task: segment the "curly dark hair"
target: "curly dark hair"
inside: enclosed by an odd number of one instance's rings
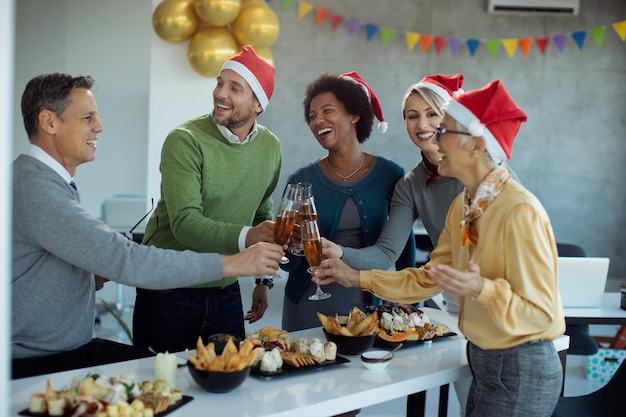
[[[374,116],[372,108],[368,97],[361,85],[350,79],[338,75],[326,74],[322,74],[308,85],[305,92],[305,97],[303,102],[305,122],[309,123],[309,116],[311,101],[318,95],[322,93],[329,92],[333,94],[344,106],[347,112],[352,115],[359,116],[359,120],[356,124],[357,137],[360,144],[368,139],[372,131]]]
[[[95,83],[95,79],[90,75],[74,77],[68,74],[57,73],[41,74],[28,82],[22,95],[21,106],[22,115],[25,128],[29,140],[33,141],[37,137],[38,123],[38,117],[40,112],[47,109],[55,113],[62,118],[65,110],[70,103],[70,96],[73,90],[78,88],[87,89],[91,89]]]

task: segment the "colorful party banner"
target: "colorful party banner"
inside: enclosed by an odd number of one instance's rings
[[[378,32],[378,26],[377,26],[373,24],[367,23],[366,22],[365,27],[367,38],[367,40],[370,41],[374,35]]]
[[[601,27],[592,28],[589,32],[592,38],[594,39],[598,46],[602,47],[604,38],[605,31],[605,27],[601,25]]]
[[[413,50],[419,40],[420,36],[420,34],[419,33],[411,32],[407,32],[406,34],[406,38],[407,48],[409,52]]]
[[[579,31],[572,33],[572,37],[579,48],[581,50],[583,49],[584,43],[586,36],[586,32],[584,31]]]
[[[558,33],[548,37],[496,38],[481,39],[475,38],[447,37],[413,31],[402,32],[392,27],[379,25],[372,22],[364,22],[358,19],[341,15],[326,9],[314,7],[310,2],[300,1],[298,5],[298,19],[302,19],[306,16],[315,8],[315,23],[319,28],[330,17],[332,31],[336,30],[342,23],[346,23],[348,30],[348,34],[354,34],[362,25],[365,30],[366,41],[369,42],[379,34],[383,45],[388,45],[398,32],[404,34],[407,50],[411,53],[419,42],[421,51],[426,54],[433,43],[435,51],[439,56],[447,44],[452,56],[456,56],[461,46],[466,45],[470,57],[474,56],[481,45],[485,45],[490,56],[495,57],[501,43],[509,58],[515,57],[518,46],[524,57],[528,57],[534,42],[541,54],[544,55],[551,40],[560,53],[564,52],[568,37],[571,37],[580,50],[585,49],[585,41],[588,35],[593,39],[598,47],[602,47],[605,38],[606,26],[598,26],[593,28],[566,33]],[[626,42],[626,20],[612,23],[612,27],[622,42]],[[284,12],[291,7],[296,0],[281,0],[281,8]]]
[[[299,4],[298,13],[298,19],[300,20],[302,19],[312,10],[313,6],[309,3],[304,2],[300,2]]]
[[[532,44],[532,40],[533,39],[529,38],[518,39],[518,44],[520,49],[525,57],[527,57],[531,48]]]
[[[343,16],[335,14],[331,14],[331,28],[334,32],[336,29],[343,20],[344,19]]]
[[[321,26],[327,18],[329,16],[330,12],[326,10],[322,9],[317,9],[316,12],[316,24],[317,26]]]
[[[515,54],[517,47],[518,43],[518,39],[504,39],[503,38],[502,43],[509,58],[513,58]]]
[[[384,27],[386,28],[380,28],[381,38],[382,36],[382,41],[384,45],[387,45],[394,36],[396,32],[394,28],[388,28]]]

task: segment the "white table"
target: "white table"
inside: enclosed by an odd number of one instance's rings
[[[180,371],[178,382],[184,394],[192,396],[194,400],[174,412],[171,416],[191,416],[206,415],[209,410],[211,415],[256,416],[316,416],[330,416],[417,393],[471,376],[465,353],[465,341],[459,335],[398,350],[389,367],[381,372],[366,370],[361,364],[358,356],[346,356],[352,362],[323,370],[270,379],[260,379],[252,376],[234,391],[224,394],[211,394],[200,389],[193,381],[185,368]],[[68,371],[42,376],[11,381],[11,415],[16,416],[18,412],[26,408],[30,394],[44,391],[46,378],[50,379],[52,386],[58,389],[71,382],[73,377],[84,377],[87,371],[94,370],[104,375],[112,375],[131,370],[136,372],[140,380],[154,379],[154,358],[147,358],[80,370]],[[450,316],[439,310],[424,308],[425,312],[434,320],[457,327],[455,322],[450,323]],[[321,327],[293,333],[295,337],[324,338]]]
[[[564,313],[567,324],[590,324],[613,325],[626,325],[626,311],[620,308],[621,293],[617,292],[610,292],[603,295],[601,307],[597,308],[565,308]]]

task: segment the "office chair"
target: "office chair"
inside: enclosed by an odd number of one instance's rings
[[[565,334],[570,336],[570,346],[568,350],[568,354],[579,355],[592,355],[598,352],[598,347],[596,341],[589,335],[589,325],[584,324],[582,325],[566,325],[566,329]],[[565,243],[557,243],[557,248],[558,256],[563,257],[587,257],[586,253],[584,249],[578,245]]]
[[[573,397],[560,397],[552,417],[586,417],[590,416],[599,417],[620,417],[624,416],[624,410],[622,406],[626,384],[626,361],[623,361],[609,382],[601,388],[589,394]]]

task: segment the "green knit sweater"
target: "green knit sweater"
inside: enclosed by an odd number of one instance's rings
[[[238,252],[238,238],[242,228],[273,218],[272,194],[278,182],[282,163],[281,145],[277,137],[266,128],[258,124],[258,135],[251,141],[243,145],[229,143],[222,135],[209,114],[185,122],[167,135],[162,149],[160,169],[162,177],[161,184],[161,197],[156,208],[147,225],[143,243],[163,248],[232,254]],[[235,281],[237,277],[229,277],[203,285],[207,287],[219,287],[228,285]]]

